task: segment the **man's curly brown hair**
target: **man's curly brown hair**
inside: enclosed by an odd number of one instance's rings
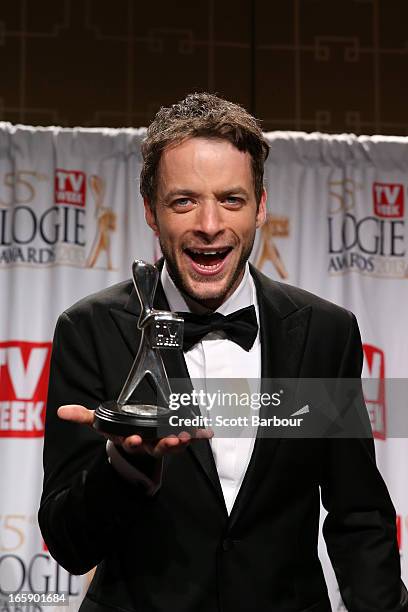
[[[252,170],[256,200],[259,205],[263,189],[264,162],[269,152],[269,146],[256,119],[241,106],[208,93],[194,93],[189,95],[183,100],[169,107],[161,107],[154,119],[148,128],[146,138],[142,144],[143,166],[140,178],[140,191],[143,197],[147,199],[151,207],[154,208],[157,190],[158,168],[163,150],[168,146],[177,144],[189,138],[196,137],[202,137],[227,140],[239,150],[250,154],[252,162]]]

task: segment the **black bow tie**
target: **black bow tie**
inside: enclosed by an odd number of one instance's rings
[[[249,306],[226,316],[216,312],[207,314],[199,314],[183,312],[177,313],[184,318],[184,330],[183,351],[189,350],[192,346],[200,341],[206,334],[216,331],[224,331],[227,337],[247,351],[249,351],[253,344],[257,335],[258,327],[256,315],[254,306]]]

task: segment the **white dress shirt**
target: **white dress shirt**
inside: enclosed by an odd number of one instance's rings
[[[260,392],[261,366],[260,335],[259,330],[252,348],[247,351],[234,342],[225,337],[224,332],[212,332],[203,337],[201,341],[191,347],[184,355],[188,371],[194,386],[203,384],[210,379],[241,379],[246,391],[253,392]],[[210,442],[227,510],[230,513],[243,480],[254,448],[256,430],[252,428],[244,428],[238,437],[231,437],[227,428],[215,429],[215,434]],[[224,315],[228,315],[240,309],[254,305],[259,326],[259,313],[255,286],[247,264],[242,281],[234,292],[216,311]],[[108,441],[107,450],[110,462],[121,475],[129,481],[142,482],[146,485],[149,493],[154,494],[160,486],[160,472],[154,482],[124,459],[112,442]],[[182,295],[169,275],[166,264],[164,264],[161,274],[162,285],[171,310],[176,312],[184,311],[207,312],[203,307]],[[248,406],[247,415],[252,411]],[[238,382],[237,387],[243,388]]]
[[[261,376],[260,329],[252,347],[248,352],[234,342],[226,338],[224,332],[211,332],[189,350],[183,352],[190,377],[194,385],[194,380],[239,378],[248,381],[251,386],[250,392],[259,391],[259,383]],[[228,513],[230,513],[246,472],[254,446],[255,432],[247,427],[242,432],[242,437],[228,437],[228,428],[224,427],[218,430],[222,437],[218,436],[215,428],[215,435],[210,442]],[[216,311],[224,315],[228,315],[247,306],[254,305],[259,325],[258,305],[255,286],[247,264],[242,281],[234,292]],[[161,280],[171,311],[190,311],[191,309],[171,278],[165,264],[162,269]],[[254,389],[255,380],[258,388]]]

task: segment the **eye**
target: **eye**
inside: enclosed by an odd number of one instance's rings
[[[226,196],[223,200],[223,204],[231,208],[236,208],[241,207],[244,203],[244,202],[243,198],[236,196],[231,196]]]
[[[194,205],[194,201],[189,198],[190,197],[186,197],[184,198],[178,198],[172,202],[172,205],[173,209],[180,211],[190,210]]]

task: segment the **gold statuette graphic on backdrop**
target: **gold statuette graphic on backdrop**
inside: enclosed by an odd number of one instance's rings
[[[95,200],[95,215],[97,222],[95,237],[90,251],[86,265],[90,268],[94,267],[102,252],[106,252],[107,262],[107,269],[112,270],[111,248],[110,233],[116,230],[116,215],[111,208],[103,206],[103,202],[105,195],[106,187],[105,182],[99,175],[91,175],[89,179],[89,184]]]
[[[287,271],[279,251],[274,240],[275,237],[287,237],[289,234],[289,219],[286,217],[282,217],[268,214],[264,223],[260,230],[261,238],[261,245],[255,266],[261,271],[265,263],[269,261],[274,266],[281,279],[287,279],[288,275]]]

